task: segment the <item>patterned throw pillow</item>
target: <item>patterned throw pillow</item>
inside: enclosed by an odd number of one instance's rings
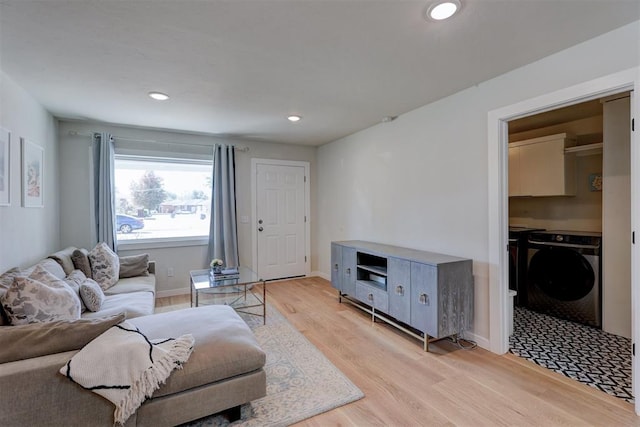
[[[81,304],[81,312],[86,312],[86,307],[80,295],[80,286],[87,278],[84,273],[80,270],[73,270],[64,280],[66,284],[72,288],[78,296]]]
[[[92,279],[86,279],[80,286],[80,294],[84,303],[89,311],[95,312],[99,311],[105,299],[105,295],[102,289],[98,283]]]
[[[65,282],[57,278],[38,265],[28,277],[16,277],[2,299],[2,305],[12,325],[16,325],[63,320],[76,320],[80,318],[80,302],[75,293]]]
[[[105,242],[100,242],[90,251],[88,256],[90,261],[92,273],[92,277],[100,286],[104,290],[105,290],[116,284],[119,278],[119,272],[120,266],[118,257]]]
[[[13,282],[16,276],[25,275],[19,268],[15,267],[0,275],[0,301]],[[0,302],[0,326],[10,325],[10,320],[4,310]]]

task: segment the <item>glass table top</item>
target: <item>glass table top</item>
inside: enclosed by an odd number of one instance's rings
[[[210,269],[196,270],[190,272],[193,289],[199,290],[210,289],[229,286],[250,284],[262,281],[254,271],[247,267],[242,266],[237,269],[237,273],[223,270],[223,274],[212,274]]]

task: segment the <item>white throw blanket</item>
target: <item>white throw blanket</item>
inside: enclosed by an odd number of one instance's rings
[[[139,331],[136,327],[125,321],[111,328],[92,341],[72,357],[70,361],[60,369],[61,373],[84,388],[92,391],[111,401],[115,405],[114,424],[119,425],[124,423],[153,392],[163,384],[175,368],[181,368],[193,351],[194,339],[192,335],[184,335],[176,339],[170,338],[159,340],[150,340]]]

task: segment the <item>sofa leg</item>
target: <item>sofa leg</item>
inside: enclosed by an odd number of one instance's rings
[[[233,422],[237,421],[241,419],[241,407],[239,404],[238,406],[227,409],[224,413],[229,422]]]

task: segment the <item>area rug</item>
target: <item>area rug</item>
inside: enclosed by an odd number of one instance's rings
[[[267,396],[241,407],[241,420],[230,424],[224,416],[216,415],[208,417],[183,425],[183,427],[238,426],[248,427],[257,426],[287,426],[362,398],[364,394],[312,344],[284,318],[278,310],[267,304],[267,318],[265,326],[262,318],[240,313],[251,328],[267,356],[265,368],[267,379]]]

